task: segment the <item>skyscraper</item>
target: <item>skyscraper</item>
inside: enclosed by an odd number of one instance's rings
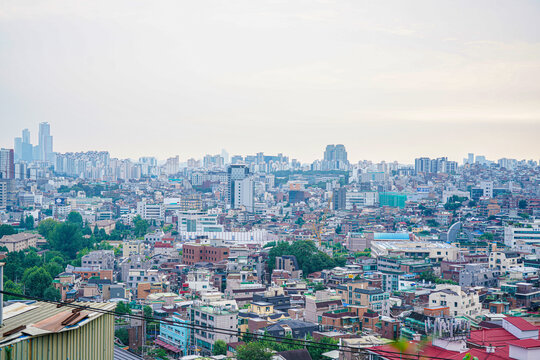
[[[22,131],[22,137],[16,137],[14,141],[14,157],[15,161],[21,161],[31,162],[33,159],[33,150],[32,145],[30,142],[30,132],[27,128]]]
[[[39,161],[50,162],[53,160],[53,138],[50,134],[50,126],[48,122],[43,122],[39,124],[39,137],[38,141],[39,153]]]
[[[30,133],[29,129],[25,128],[27,129],[23,129],[22,134],[22,142],[25,143],[30,144]]]
[[[15,161],[18,161],[22,159],[22,138],[20,137],[16,137],[14,140],[14,157]]]

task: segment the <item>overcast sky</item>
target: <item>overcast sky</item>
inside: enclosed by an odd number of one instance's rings
[[[276,1],[247,0],[243,1],[132,1],[48,1],[0,0],[0,147],[13,147],[13,138],[24,128],[30,128],[33,141],[37,141],[38,122],[49,121],[56,151],[109,150],[112,156],[134,158],[151,154],[161,159],[178,154],[182,161],[227,149],[230,154],[283,153],[307,162],[321,157],[326,143],[344,143],[353,162],[362,159],[412,162],[416,156],[446,156],[459,161],[470,151],[491,157],[540,158],[540,1],[456,1],[368,1]]]

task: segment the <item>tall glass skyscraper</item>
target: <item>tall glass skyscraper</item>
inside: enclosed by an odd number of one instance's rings
[[[39,139],[38,143],[39,151],[39,161],[50,162],[53,160],[53,138],[50,134],[50,126],[48,122],[43,122],[39,124]]]

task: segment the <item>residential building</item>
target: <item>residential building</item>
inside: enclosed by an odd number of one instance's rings
[[[315,293],[315,296],[311,295],[305,295],[305,320],[314,323],[319,323],[319,320],[323,313],[329,311],[336,310],[343,307],[342,299],[340,296],[334,295],[328,291],[324,290],[320,290]]]
[[[491,251],[489,258],[489,267],[498,269],[502,272],[508,271],[510,267],[514,267],[524,262],[519,253],[510,251]]]
[[[146,220],[153,220],[160,221],[164,219],[164,209],[163,204],[152,204],[145,201],[137,202],[137,213],[142,218]]]
[[[114,250],[96,250],[98,251],[93,251],[85,255],[81,259],[81,267],[97,267],[103,270],[110,269],[114,269],[115,261]]]
[[[519,244],[534,245],[540,245],[540,219],[530,223],[526,223],[524,227],[505,226],[504,231],[504,244],[512,248]]]
[[[225,329],[232,331],[237,331],[238,323],[238,311],[236,303],[226,306],[222,306],[218,303],[211,302],[209,303],[196,302],[191,308],[189,314],[189,319],[190,323],[206,327],[210,330],[214,328]],[[237,336],[227,333],[228,334],[203,330],[204,329],[192,329],[190,333],[190,343],[200,349],[200,354],[204,356],[212,355],[213,347],[216,340],[222,340],[228,343],[234,342],[238,340]]]
[[[459,272],[459,285],[463,287],[474,287],[478,286],[487,287],[498,287],[498,278],[500,275],[500,271],[495,268],[489,268],[482,264],[466,264]]]
[[[5,246],[8,250],[8,252],[21,251],[26,249],[30,247],[37,247],[38,242],[46,240],[40,235],[32,233],[17,233],[19,234],[8,235],[4,235],[0,240],[0,246]]]
[[[438,284],[433,292],[429,296],[429,307],[441,306],[445,306],[449,307],[449,312],[451,316],[463,316],[465,315],[473,317],[480,315],[481,305],[478,293],[473,290],[463,290],[460,285]]]
[[[185,243],[182,248],[182,262],[187,265],[191,265],[202,262],[208,262],[215,263],[223,261],[229,257],[229,248],[224,246],[210,246],[202,244],[192,243]]]
[[[186,326],[190,322],[187,320],[182,318],[180,314],[174,313],[173,315],[167,318],[168,322],[160,322],[160,330],[159,335],[155,341],[156,344],[171,352],[176,356],[185,356],[189,354],[190,328]]]
[[[276,323],[269,326],[260,330],[259,329],[259,333],[266,334],[270,336],[282,337],[291,336],[295,339],[305,339],[309,335],[311,336],[313,332],[318,330],[318,326],[313,323],[299,320],[294,320],[281,320]]]

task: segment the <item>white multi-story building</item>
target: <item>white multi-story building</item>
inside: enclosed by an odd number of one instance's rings
[[[416,258],[429,258],[431,262],[439,262],[443,260],[447,260],[452,261],[457,259],[459,249],[453,245],[441,242],[408,241],[372,241],[371,245],[372,255],[376,257],[383,256],[402,256]]]
[[[150,204],[145,201],[137,202],[137,214],[141,216],[144,220],[164,220],[164,208],[162,204]]]
[[[351,191],[347,191],[345,198],[345,207],[347,210],[351,210],[355,207],[359,208],[366,206],[374,206],[377,200],[377,192],[365,192]]]
[[[247,212],[254,212],[254,182],[251,177],[247,177],[247,178],[239,180],[235,180],[232,187],[232,202],[235,208],[245,207]]]
[[[516,252],[506,251],[491,251],[489,258],[489,267],[498,269],[501,271],[508,271],[512,267],[519,265],[522,261],[521,255]]]
[[[238,308],[236,303],[224,305],[220,302],[214,302],[206,303],[198,302],[191,306],[189,314],[190,322],[199,325],[203,328],[211,329],[215,328],[231,330],[231,333],[238,330]],[[216,340],[222,340],[226,343],[236,342],[238,339],[236,335],[218,333],[210,331],[196,329],[191,331],[191,343],[199,349],[201,355],[208,356],[213,353],[213,347]]]
[[[429,296],[429,307],[448,307],[450,316],[463,316],[465,315],[474,317],[475,316],[480,315],[481,309],[481,304],[479,300],[479,296],[477,292],[473,290],[463,290],[460,285],[439,284]]]
[[[535,222],[527,224],[523,227],[506,226],[504,229],[504,241],[505,245],[513,248],[517,245],[533,245],[540,244],[540,220],[536,220]]]
[[[210,232],[223,232],[224,230],[223,226],[218,224],[218,214],[210,214],[205,212],[191,211],[188,212],[184,212],[178,213],[178,231],[181,233]]]
[[[484,197],[493,198],[493,182],[491,181],[482,181],[480,184],[480,188],[484,189],[483,190],[483,195]]]

